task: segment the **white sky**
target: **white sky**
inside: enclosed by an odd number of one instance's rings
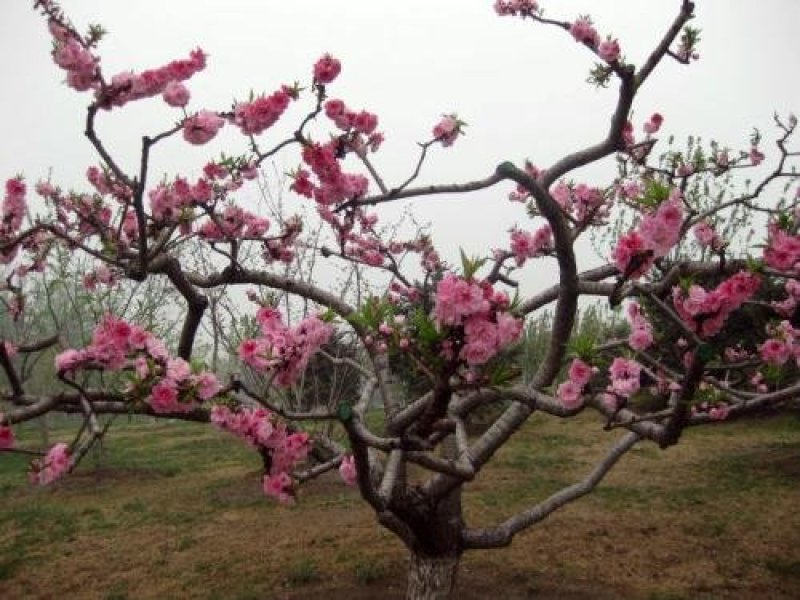
[[[614,89],[596,91],[584,82],[594,58],[560,30],[495,16],[491,0],[302,0],[180,0],[158,1],[64,0],[62,5],[80,29],[97,21],[110,32],[99,48],[105,74],[157,67],[200,46],[209,54],[209,66],[188,83],[193,95],[189,109],[228,109],[234,98],[245,98],[250,90],[271,92],[283,83],[309,83],[311,64],[326,51],[341,59],[344,71],[328,91],[354,108],[376,112],[388,140],[374,160],[390,185],[399,183],[412,169],[417,157],[416,142],[425,140],[442,113],[455,111],[470,124],[466,136],[449,149],[432,152],[419,183],[463,182],[489,175],[499,161],[529,158],[540,167],[603,136],[613,105]],[[702,27],[701,60],[689,68],[667,60],[639,96],[635,108],[638,124],[656,110],[665,116],[663,135],[699,134],[735,148],[745,148],[752,126],[759,126],[769,139],[772,112],[800,111],[800,83],[796,74],[800,51],[796,39],[800,3],[794,0],[698,0],[696,26]],[[0,178],[22,172],[32,182],[52,171],[55,183],[83,187],[82,173],[97,160],[82,133],[88,96],[68,89],[49,55],[50,43],[44,22],[24,0],[0,1],[0,67],[3,84],[0,94]],[[454,259],[459,245],[474,255],[508,243],[507,231],[514,223],[529,228],[522,206],[504,199],[511,185],[459,198],[433,198],[417,201],[413,209],[421,220],[432,220],[436,245]],[[616,35],[629,62],[640,64],[678,10],[679,0],[556,0],[542,2],[549,16],[568,20],[590,12],[601,35]],[[178,111],[153,98],[101,116],[98,127],[125,168],[134,171],[140,136],[167,129],[178,117]],[[245,139],[230,127],[211,144],[194,149],[177,138],[156,149],[152,170],[155,180],[164,172],[195,174],[205,161],[223,150],[233,153],[245,150]],[[279,126],[262,136],[265,147],[296,125],[308,103],[295,105]],[[543,269],[534,262],[524,272],[529,286],[541,287]],[[588,170],[589,183],[607,184],[609,169]],[[294,153],[279,163],[281,169],[293,168],[300,162]]]

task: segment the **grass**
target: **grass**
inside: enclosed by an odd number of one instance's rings
[[[113,427],[102,456],[86,460],[70,477],[47,489],[27,485],[25,457],[3,454],[0,466],[0,597],[159,598],[400,598],[403,594],[406,552],[392,534],[380,528],[355,491],[342,485],[333,473],[302,487],[297,505],[288,509],[266,500],[260,490],[260,458],[236,440],[207,426],[132,420]],[[459,579],[459,598],[523,598],[533,594],[550,598],[630,598],[639,599],[800,597],[800,418],[784,416],[688,431],[681,444],[664,452],[647,444],[632,450],[594,493],[571,505],[515,539],[510,548],[466,555]],[[537,416],[502,449],[490,467],[465,488],[465,518],[471,526],[493,525],[583,477],[618,434],[603,432],[599,423],[583,416],[568,424]],[[34,447],[39,439],[40,429],[30,426],[18,430],[23,445]],[[72,430],[62,421],[50,433],[51,441],[68,440]]]
[[[296,587],[305,585],[317,581],[321,578],[317,565],[312,559],[306,558],[302,558],[291,565],[286,580],[286,587]]]

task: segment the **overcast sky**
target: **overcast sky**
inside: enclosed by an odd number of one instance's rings
[[[181,0],[157,1],[64,0],[63,7],[81,29],[98,22],[110,32],[99,48],[105,75],[159,66],[199,46],[209,54],[208,68],[188,83],[193,94],[190,109],[225,109],[252,90],[271,92],[284,83],[309,83],[311,64],[326,51],[341,59],[344,70],[329,92],[354,108],[377,112],[387,142],[374,161],[390,184],[403,180],[416,162],[416,142],[425,140],[442,113],[456,112],[469,123],[468,134],[451,148],[434,152],[424,169],[420,183],[457,183],[489,175],[499,161],[530,159],[540,167],[603,136],[613,106],[615,90],[595,90],[584,82],[594,58],[562,31],[494,15],[491,0],[294,0]],[[800,111],[800,83],[796,72],[800,51],[796,39],[800,2],[793,0],[698,0],[696,26],[702,28],[701,59],[689,68],[667,60],[641,93],[634,108],[640,123],[655,110],[665,115],[664,135],[700,134],[734,148],[745,148],[752,126],[759,126],[770,139],[772,112]],[[32,182],[52,170],[55,183],[82,187],[82,172],[97,160],[82,133],[88,96],[68,89],[49,55],[50,41],[43,21],[24,0],[2,0],[0,7],[0,67],[4,76],[0,101],[0,174],[3,178],[22,171]],[[443,249],[461,247],[480,255],[508,242],[508,229],[515,224],[528,227],[522,206],[504,200],[510,185],[459,198],[434,198],[418,201],[413,208],[421,220],[432,220],[436,244]],[[601,35],[618,36],[627,61],[639,65],[678,11],[679,0],[556,0],[542,3],[549,16],[570,20],[590,12]],[[132,171],[140,137],[171,127],[180,113],[154,98],[102,115],[98,127],[124,166]],[[153,172],[195,174],[206,160],[224,150],[234,153],[245,150],[244,139],[228,126],[226,133],[205,147],[191,148],[177,138],[156,150]],[[265,146],[296,125],[307,103],[286,112],[284,124],[262,136]],[[590,183],[606,184],[611,170],[593,169],[585,174]],[[278,163],[281,170],[298,166],[294,153]],[[536,263],[525,271],[530,281],[541,280]]]

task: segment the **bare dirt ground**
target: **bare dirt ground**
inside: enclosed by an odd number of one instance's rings
[[[406,552],[392,535],[379,527],[356,493],[331,474],[303,487],[296,507],[278,507],[259,492],[258,460],[230,439],[207,429],[134,426],[109,441],[108,454],[96,469],[88,465],[51,489],[33,489],[23,482],[24,465],[0,465],[0,598],[84,598],[327,599],[403,598]],[[648,599],[715,598],[800,599],[800,419],[781,417],[690,432],[683,444],[664,452],[648,444],[633,450],[595,493],[564,509],[515,540],[509,548],[467,554],[458,579],[458,598]],[[588,418],[577,423],[535,422],[497,457],[496,465],[466,489],[468,523],[487,526],[587,473],[600,449],[609,447],[615,434],[605,433]]]

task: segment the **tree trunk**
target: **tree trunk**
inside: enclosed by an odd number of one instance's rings
[[[410,559],[406,600],[446,600],[451,598],[454,592],[460,557],[458,555],[430,556],[412,553]]]

